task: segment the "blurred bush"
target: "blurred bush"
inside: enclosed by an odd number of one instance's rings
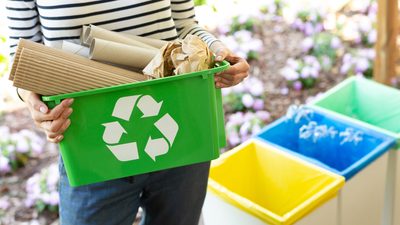
[[[0,77],[2,77],[4,73],[8,70],[8,55],[7,51],[8,47],[6,45],[6,38],[2,36],[0,36]]]

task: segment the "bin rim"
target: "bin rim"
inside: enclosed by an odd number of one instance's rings
[[[347,180],[351,179],[355,175],[374,161],[386,152],[388,151],[396,145],[396,138],[391,135],[385,134],[387,133],[382,133],[372,128],[363,126],[363,124],[355,123],[347,118],[341,118],[346,116],[338,116],[337,113],[332,113],[328,110],[320,110],[320,108],[310,107],[307,105],[306,107],[313,110],[318,113],[324,116],[335,120],[342,123],[348,124],[357,128],[362,128],[363,130],[367,130],[369,134],[373,133],[377,138],[383,139],[382,143],[377,146],[374,150],[365,155],[359,159],[354,163],[345,169],[340,171],[316,159],[306,156],[282,146],[267,140],[263,139],[260,135],[275,127],[286,120],[285,116],[282,117],[271,123],[265,127],[256,135],[256,139],[272,145],[277,148],[294,155],[302,159],[310,162],[318,166],[331,171],[342,176]]]
[[[320,102],[327,97],[338,91],[344,87],[358,81],[363,82],[368,82],[374,85],[387,88],[400,93],[398,89],[379,83],[375,82],[363,77],[357,76],[353,76],[346,79],[329,90],[314,99],[306,105],[310,107],[321,111],[325,113],[331,113],[340,118],[369,128],[385,134],[392,137],[396,138],[399,142],[397,147],[400,147],[400,132],[398,133],[394,132],[360,120],[356,119],[350,117],[328,109],[322,107],[317,105]]]
[[[324,173],[328,176],[332,176],[335,180],[311,197],[298,205],[284,215],[281,216],[235,193],[210,177],[209,178],[208,190],[221,198],[225,201],[255,216],[264,221],[273,225],[290,225],[297,221],[322,204],[335,197],[339,191],[345,184],[345,179],[344,177],[297,157],[287,152],[274,147],[274,146],[255,138],[246,141],[230,151],[224,153],[217,159],[212,162],[211,168],[222,163],[226,158],[244,149],[243,147],[248,145],[257,144],[286,157],[292,160],[299,162],[304,165],[311,168]]]
[[[213,75],[216,73],[226,70],[230,65],[228,61],[224,61],[220,63],[216,63],[216,67],[206,70],[189,73],[181,74],[173,76],[156,79],[149,80],[117,85],[106,87],[98,88],[71,93],[55,95],[47,96],[42,96],[42,101],[59,101],[63,99],[70,98],[80,97],[90,95],[101,94],[114,91],[122,90],[130,88],[138,87],[148,85],[151,81],[151,84],[155,84],[173,81],[183,79],[199,76],[209,75]]]

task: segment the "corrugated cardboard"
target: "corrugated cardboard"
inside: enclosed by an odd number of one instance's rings
[[[93,67],[81,65],[77,63],[51,55],[24,48],[21,52],[19,61],[14,78],[14,86],[35,92],[36,93],[44,95],[52,95],[61,94],[79,91],[128,83],[137,81],[132,78],[128,78],[123,76],[119,76]]]
[[[60,58],[72,62],[76,63],[80,66],[84,66],[96,68],[103,71],[108,72],[115,75],[122,76],[139,81],[147,80],[150,78],[139,73],[123,69],[91,60],[81,56],[72,54],[73,53],[66,52],[62,50],[49,47],[45,46],[41,44],[30,41],[24,39],[20,39],[17,50],[15,56],[13,65],[11,69],[10,76],[10,80],[13,80],[18,65],[21,52],[23,48],[32,50]]]

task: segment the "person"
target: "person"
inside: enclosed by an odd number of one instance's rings
[[[249,66],[246,60],[235,55],[224,44],[198,25],[195,17],[193,0],[138,0],[134,1],[122,0],[113,1],[57,0],[53,1],[41,0],[7,0],[6,6],[9,30],[11,55],[14,54],[19,37],[42,43],[48,46],[59,48],[63,40],[79,43],[79,37],[82,25],[87,24],[93,24],[110,30],[155,38],[169,41],[184,37],[189,34],[197,35],[208,44],[211,50],[216,56],[216,61],[227,60],[231,65],[226,71],[216,74],[215,79],[216,87],[221,88],[229,87],[237,84],[248,76]],[[60,221],[62,225],[117,225],[132,224],[135,219],[139,206],[143,208],[144,214],[141,224],[148,225],[194,225],[198,224],[202,206],[205,198],[210,162],[201,163],[103,182],[73,188],[69,185],[62,160],[60,158],[60,182],[59,186],[60,200]],[[27,106],[36,125],[45,131],[48,141],[57,143],[63,140],[63,134],[71,124],[69,117],[73,112],[72,107],[73,99],[66,99],[53,109],[49,109],[42,101],[38,94],[26,90],[18,89],[18,93]]]

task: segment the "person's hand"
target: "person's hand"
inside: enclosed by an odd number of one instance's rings
[[[28,91],[23,90],[24,94],[20,94],[26,104],[37,127],[41,128],[45,131],[48,141],[56,143],[60,142],[64,138],[63,134],[70,125],[71,123],[69,117],[73,111],[70,107],[73,102],[73,99],[65,99],[58,105],[52,109],[48,108],[45,103],[42,102],[39,95],[35,93]]]
[[[215,55],[215,62],[221,62],[224,60],[228,61],[232,65],[228,69],[215,75],[215,79],[216,87],[223,88],[233,86],[243,81],[248,75],[249,69],[249,65],[246,60],[234,54],[224,45],[220,41],[216,41],[210,46],[211,50]]]

